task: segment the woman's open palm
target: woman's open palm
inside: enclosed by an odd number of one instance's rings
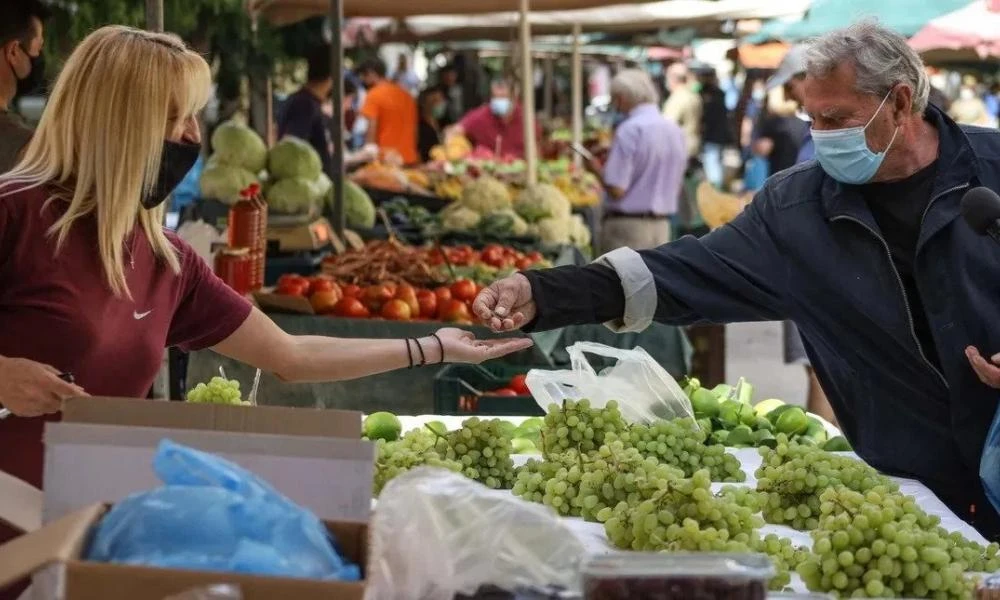
[[[478,364],[529,348],[534,343],[528,338],[509,338],[485,340],[477,339],[473,333],[457,328],[445,328],[436,332],[442,343],[444,353],[443,362]]]

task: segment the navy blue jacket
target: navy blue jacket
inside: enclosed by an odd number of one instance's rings
[[[1000,246],[989,238],[977,236],[960,217],[960,201],[965,191],[981,185],[1000,191],[1000,132],[959,126],[933,106],[925,115],[940,133],[939,167],[931,202],[924,216],[917,249],[915,277],[940,358],[940,370],[928,362],[916,338],[902,284],[876,222],[857,188],[841,184],[826,175],[816,161],[806,162],[772,176],[745,211],[731,223],[700,238],[685,237],[662,247],[638,253],[656,281],[656,321],[679,325],[792,319],[797,324],[813,365],[845,433],[860,456],[883,472],[920,479],[964,518],[972,502],[995,519],[995,514],[982,499],[978,471],[984,437],[998,406],[999,393],[979,382],[964,356],[964,348],[970,344],[989,354],[1000,351]],[[539,328],[545,328],[546,307],[540,302]],[[532,288],[540,291],[538,275],[533,277]]]

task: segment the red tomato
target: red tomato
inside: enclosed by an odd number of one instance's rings
[[[282,295],[295,296],[307,296],[309,286],[307,281],[287,280],[284,282],[279,284],[275,292]]]
[[[371,313],[360,300],[354,297],[345,297],[336,304],[333,313],[338,316],[349,318],[357,318],[362,319],[371,317]]]
[[[395,298],[406,302],[410,308],[411,316],[416,317],[420,315],[420,304],[419,304],[416,292],[412,286],[406,285],[405,284],[398,287]]]
[[[339,287],[330,279],[316,277],[310,280],[310,292],[313,294],[320,292],[331,291]]]
[[[310,296],[310,303],[314,311],[318,314],[325,314],[333,312],[337,304],[342,299],[339,290],[332,290],[318,291]]]
[[[416,295],[419,306],[419,314],[421,318],[428,319],[432,319],[437,316],[438,304],[438,298],[434,291],[426,290],[420,290]]]
[[[471,314],[466,304],[459,300],[448,300],[439,306],[438,316],[442,320],[454,323],[471,322]]]
[[[362,289],[358,286],[353,284],[349,284],[342,286],[342,292],[345,297],[356,298],[360,298],[362,293]]]
[[[544,260],[544,256],[539,252],[535,251],[530,253],[525,256],[534,262],[539,262]]]
[[[523,258],[516,261],[515,265],[518,270],[527,270],[534,266],[536,262],[531,260],[528,258]]]
[[[530,392],[526,384],[526,374],[520,374],[515,376],[509,381],[508,387],[513,390],[519,395],[530,395]]]
[[[381,316],[386,319],[400,321],[407,321],[411,319],[413,315],[409,305],[405,301],[397,299],[392,299],[385,303],[380,313]]]
[[[380,312],[383,305],[393,298],[393,292],[387,286],[381,285],[375,285],[364,289],[362,299],[366,307],[374,313]]]
[[[451,285],[451,294],[454,299],[463,301],[474,300],[478,292],[478,287],[472,280],[460,280]]]
[[[439,306],[448,301],[452,299],[452,294],[450,288],[445,286],[435,288],[434,292],[437,297]]]
[[[390,294],[394,297],[398,288],[398,285],[394,283],[385,283],[384,286],[389,290]]]
[[[510,388],[500,388],[502,389],[495,390],[488,393],[488,395],[493,396],[518,396],[519,394],[514,390]]]
[[[502,247],[497,245],[488,245],[482,252],[482,261],[488,265],[496,267],[502,267],[507,257]]]
[[[304,277],[300,275],[288,273],[280,276],[277,283],[279,286],[285,283],[293,282],[300,283],[308,283],[308,280]]]

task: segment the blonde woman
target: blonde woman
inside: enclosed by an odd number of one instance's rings
[[[289,335],[221,282],[187,245],[161,228],[164,199],[195,162],[201,139],[195,116],[207,101],[211,82],[208,64],[175,37],[112,25],[94,32],[73,52],[56,83],[39,127],[16,168],[0,180],[0,358],[0,403],[16,416],[0,422],[0,469],[40,487],[42,416],[59,410],[61,399],[82,394],[144,397],[154,380],[165,346],[214,350],[292,381],[343,380],[406,367],[415,363],[480,362],[528,347],[528,340],[478,341],[465,332],[449,328],[422,340],[363,340]],[[73,373],[76,384],[60,380],[58,373]]]

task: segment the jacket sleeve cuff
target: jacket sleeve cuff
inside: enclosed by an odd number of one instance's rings
[[[631,248],[619,248],[597,259],[596,264],[601,264],[614,270],[620,279],[625,299],[625,310],[622,318],[604,323],[608,328],[618,333],[644,331],[653,321],[657,306],[657,293],[652,273],[639,254]]]

